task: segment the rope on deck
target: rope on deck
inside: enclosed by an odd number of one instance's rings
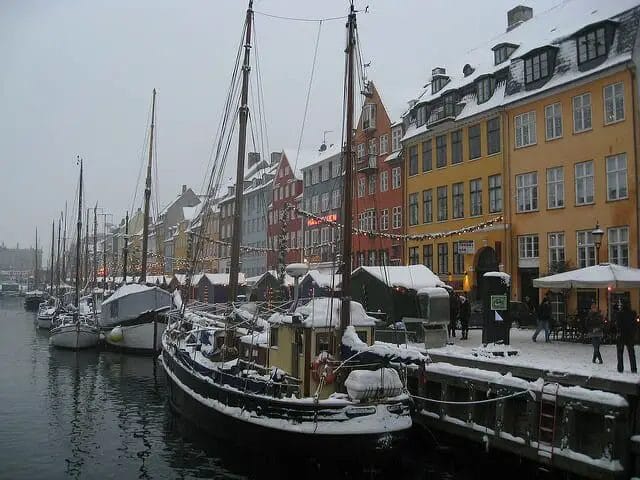
[[[523,390],[515,393],[499,397],[481,400],[471,401],[455,401],[441,400],[429,398],[411,394],[409,395],[413,398],[429,402],[441,404],[458,405],[472,405],[495,402],[515,397],[529,393],[533,396],[534,395],[532,390]]]

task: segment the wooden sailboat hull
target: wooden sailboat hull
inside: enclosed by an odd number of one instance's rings
[[[209,382],[188,369],[175,356],[164,349],[161,358],[166,374],[170,406],[178,414],[208,434],[261,452],[271,448],[277,449],[281,455],[322,460],[331,459],[356,459],[359,463],[365,458],[380,460],[406,441],[412,424],[406,405],[401,408],[407,409],[395,416],[387,410],[392,405],[379,403],[375,406],[379,422],[369,420],[349,419],[343,422],[299,420],[298,414],[306,418],[313,418],[315,408],[313,402],[308,403],[270,399],[264,396],[247,395],[237,389]],[[340,415],[339,408],[335,408],[336,416]],[[270,412],[271,418],[261,412]]]
[[[95,327],[83,324],[65,324],[60,326],[52,328],[50,332],[50,344],[58,348],[71,349],[75,350],[96,347],[99,340],[99,330]]]
[[[37,327],[40,329],[45,329],[49,330],[51,328],[52,322],[53,317],[49,316],[40,316],[40,314],[37,318]]]

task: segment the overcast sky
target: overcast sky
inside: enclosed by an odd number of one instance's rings
[[[134,191],[139,190],[135,207],[141,206],[138,179],[153,87],[158,90],[157,119],[158,198],[161,205],[174,198],[183,183],[200,191],[234,62],[247,2],[239,0],[2,0],[0,4],[0,240],[9,245],[32,245],[36,225],[48,247],[51,221],[64,207],[65,199],[72,205],[77,182],[76,154],[85,158],[87,204],[97,202],[118,221],[132,205]],[[426,82],[434,65],[458,65],[457,57],[503,32],[506,26],[506,11],[516,5],[518,0],[357,0],[357,8],[368,11],[357,16],[364,62],[372,62],[368,72],[391,111],[398,115]],[[255,19],[270,150],[297,146],[318,23],[285,21],[256,14]],[[302,148],[315,149],[320,144],[324,130],[332,130],[327,141],[339,142],[345,28],[343,20],[322,23],[316,72]],[[321,18],[345,15],[348,5],[347,0],[255,0],[255,11],[292,17]],[[563,0],[526,0],[521,3],[534,7],[534,15]]]

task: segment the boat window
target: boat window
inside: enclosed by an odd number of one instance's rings
[[[110,316],[113,318],[118,316],[118,301],[112,301],[110,305]]]
[[[330,333],[316,333],[315,338],[316,336],[316,346],[315,351],[318,356],[322,351],[330,352]]]
[[[358,330],[356,332],[358,336],[364,343],[368,343],[368,332],[365,330]]]
[[[270,334],[270,346],[273,347],[277,347],[278,345],[278,327],[271,327]]]

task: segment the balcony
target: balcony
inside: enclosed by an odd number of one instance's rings
[[[359,160],[363,160],[359,166],[358,164],[358,172],[365,173],[376,173],[378,169],[377,160],[377,156],[374,155],[370,155]]]

